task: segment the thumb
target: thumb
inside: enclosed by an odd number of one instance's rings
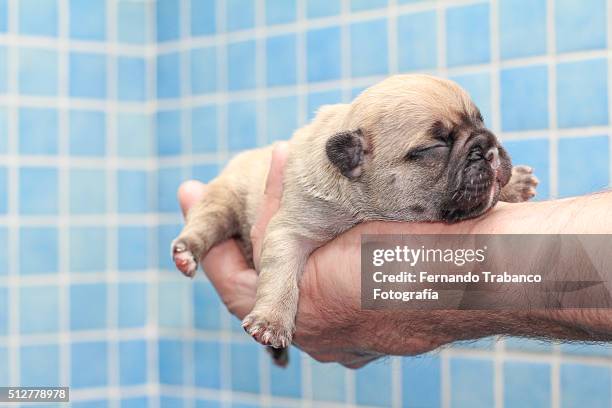
[[[184,216],[185,216],[191,207],[202,200],[206,193],[207,188],[206,184],[199,181],[194,180],[190,180],[182,183],[178,190],[178,198],[180,206]]]

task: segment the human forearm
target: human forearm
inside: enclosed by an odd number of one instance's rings
[[[360,310],[359,295],[359,254],[362,234],[531,234],[592,233],[606,234],[612,231],[612,215],[608,212],[612,205],[612,192],[589,196],[555,201],[500,205],[483,217],[451,225],[419,223],[388,223],[378,222],[359,225],[316,252],[309,263],[303,281],[306,287],[303,292],[307,308],[320,306],[315,313],[324,314],[330,307],[337,326],[342,325],[344,335],[328,339],[331,344],[343,336],[350,336],[351,347],[380,353],[395,354],[419,354],[453,341],[475,339],[493,335],[506,335],[567,340],[612,340],[612,313],[607,309],[519,310],[510,310],[372,311]],[[308,322],[302,327],[321,333],[335,333],[328,327],[309,327],[312,323]],[[333,307],[327,299],[332,292]],[[318,283],[317,287],[311,287],[312,282]],[[357,283],[347,287],[348,282]]]

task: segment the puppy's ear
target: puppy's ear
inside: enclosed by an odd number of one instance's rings
[[[362,172],[364,163],[369,152],[367,148],[366,141],[361,130],[358,129],[353,131],[337,133],[328,140],[326,144],[326,153],[331,163],[336,166],[343,175],[350,179],[354,179],[360,176]]]

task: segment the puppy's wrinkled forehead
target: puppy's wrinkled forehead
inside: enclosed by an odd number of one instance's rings
[[[371,134],[375,139],[390,137],[392,132],[397,139],[397,133],[406,135],[406,142],[410,144],[418,142],[422,138],[433,138],[432,130],[437,126],[451,127],[456,124],[479,119],[480,113],[465,90],[451,81],[427,75],[399,75],[393,76],[367,89],[352,102],[348,118],[350,122],[349,127],[362,129],[366,133]]]

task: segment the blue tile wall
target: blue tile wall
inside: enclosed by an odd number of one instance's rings
[[[90,387],[102,387],[107,385],[108,381],[107,377],[108,365],[108,346],[106,342],[100,341],[85,341],[83,342],[73,342],[71,346],[71,365],[70,369],[71,375],[71,386],[77,389]]]
[[[75,156],[104,156],[106,152],[107,137],[106,134],[106,116],[103,111],[89,110],[73,110],[70,112],[69,123],[70,153]]]
[[[296,349],[290,349],[290,358],[291,364],[285,368],[280,368],[271,363],[270,370],[270,391],[272,395],[282,397],[294,398],[299,399],[302,395],[302,368],[300,356]]]
[[[24,275],[54,273],[58,271],[58,230],[54,227],[44,227],[23,227],[20,229],[19,238],[20,273]]]
[[[141,113],[120,113],[117,118],[117,154],[122,157],[127,158],[146,158],[153,154],[153,139],[150,134],[151,130],[150,119],[148,115]]]
[[[183,223],[175,197],[178,185],[190,176],[209,183],[232,156],[243,150],[287,138],[324,104],[347,102],[379,78],[392,73],[423,72],[450,77],[470,93],[491,129],[501,137],[515,164],[532,165],[539,179],[538,200],[569,196],[605,189],[610,184],[607,2],[603,0],[478,0],[466,2],[420,0],[65,0],[0,0],[0,97],[0,180],[0,310],[15,310],[15,314],[0,313],[0,384],[59,384],[69,377],[74,407],[186,407],[326,405],[432,407],[491,407],[498,400],[506,407],[548,406],[558,399],[560,407],[610,407],[610,347],[586,344],[556,346],[524,339],[504,339],[502,349],[495,349],[496,339],[454,345],[450,353],[381,361],[349,374],[339,365],[321,364],[292,348],[290,368],[282,370],[272,366],[264,350],[242,334],[239,321],[229,315],[210,282],[201,274],[191,283],[175,272],[167,248]],[[556,349],[557,366],[549,366],[548,357]],[[501,395],[494,394],[494,382],[503,386]],[[17,285],[6,283],[18,273]],[[9,340],[19,333],[20,345]]]
[[[258,393],[260,390],[260,381],[258,373],[259,369],[259,354],[264,350],[255,343],[231,343],[230,348],[231,371],[232,369],[231,388],[233,391],[253,393]]]
[[[180,29],[179,14],[180,2],[177,0],[160,0],[157,2],[156,13],[157,42],[163,42],[177,40],[180,35]]]
[[[500,38],[499,43],[501,60],[533,56],[545,54],[547,50],[546,45],[547,38],[546,27],[546,0],[500,0],[499,5],[499,34]],[[565,32],[557,34],[566,35]]]
[[[217,91],[217,62],[216,47],[206,47],[191,50],[190,59],[190,65],[191,94],[198,94],[211,93]]]
[[[160,326],[166,328],[177,328],[186,327],[188,322],[185,302],[176,301],[179,299],[185,299],[190,292],[184,281],[178,282],[161,282],[158,288],[158,321]]]
[[[250,40],[240,42],[230,43],[227,48],[228,62],[228,89],[231,91],[250,89],[254,88],[256,84],[256,60],[255,55],[256,49],[255,41]]]
[[[296,36],[292,34],[279,36],[269,37],[266,43],[266,82],[267,86],[279,86],[296,84],[297,78],[297,61]]]
[[[350,29],[351,45],[351,75],[355,77],[377,75],[383,75],[388,73],[387,25],[387,24],[386,20],[374,20],[362,23],[358,23],[351,25]]]
[[[269,25],[290,23],[296,20],[296,0],[265,0],[266,18],[266,24]]]
[[[403,72],[406,71],[433,69],[437,67],[437,16],[435,11],[424,11],[426,12],[412,13],[399,16],[397,21],[398,43],[398,60],[399,70]]]
[[[19,51],[19,90],[20,94],[28,95],[49,96],[56,95],[58,91],[58,53],[52,50],[40,48],[21,48]]]
[[[210,35],[216,33],[216,4],[214,0],[191,0],[191,32],[192,36],[197,36]]]
[[[157,55],[157,97],[162,99],[169,98],[176,98],[181,95],[180,80],[180,55],[177,51],[172,53],[163,54]]]
[[[390,365],[382,360],[368,365],[356,372],[355,376],[356,398],[356,402],[361,405],[372,405],[385,407],[391,405],[391,397],[392,393],[391,386],[391,374]]]
[[[118,290],[118,323],[120,328],[127,328],[142,327],[145,325],[147,317],[147,286],[143,283],[120,283]]]
[[[306,14],[308,18],[315,18],[326,17],[335,15],[339,15],[341,9],[340,0],[310,0],[306,2]]]
[[[19,4],[18,13],[19,13],[18,22],[19,32],[24,35],[53,37],[57,36],[59,19],[58,10],[58,0],[21,0]]]
[[[70,209],[72,213],[79,214],[100,214],[106,212],[106,171],[101,169],[72,169],[70,172]]]
[[[421,357],[405,359],[402,362],[402,406],[409,408],[428,406],[432,407],[441,405],[441,382],[440,359],[436,357],[428,357]]]
[[[177,110],[173,110],[169,111],[158,111],[156,121],[157,141],[157,152],[159,156],[177,155],[181,153],[181,111]]]
[[[70,37],[74,39],[83,40],[92,40],[103,41],[106,36],[106,4],[105,0],[70,0]]]
[[[6,167],[0,167],[0,214],[6,214],[8,211],[8,204],[9,186],[8,173]]]
[[[226,24],[228,31],[235,31],[242,30],[254,27],[255,23],[255,0],[228,0],[225,5],[226,9]]]
[[[609,367],[603,366],[594,366],[569,363],[564,363],[560,369],[561,405],[564,408],[581,406],[598,407],[605,407],[609,406],[611,402],[610,387],[610,371]]]
[[[5,154],[8,149],[8,118],[7,111],[4,107],[0,107],[0,153]]]
[[[9,295],[8,288],[0,287],[0,305],[3,309],[1,310],[8,310],[9,302]],[[5,336],[8,334],[9,322],[9,318],[8,314],[4,314],[0,316],[0,336]]]
[[[44,167],[24,167],[19,170],[20,188],[19,194],[20,208],[20,213],[26,215],[56,214],[58,210],[58,176],[56,168]],[[45,197],[45,200],[41,200],[40,197]]]
[[[511,408],[531,408],[542,407],[551,405],[551,370],[550,365],[530,362],[508,361],[504,365],[504,406]]]
[[[117,94],[119,100],[130,101],[144,101],[146,98],[146,61],[144,58],[132,57],[119,57],[117,62],[118,68]]]
[[[70,318],[70,327],[72,331],[86,330],[103,329],[106,325],[107,317],[106,313],[107,307],[107,292],[105,284],[100,283],[98,284],[74,284],[70,289],[70,305],[71,309]]]
[[[466,408],[490,407],[494,405],[493,384],[493,366],[492,361],[484,359],[456,357],[451,359],[450,363],[451,379],[451,404],[453,407]]]
[[[145,384],[147,381],[147,343],[143,340],[131,340],[119,342],[119,362],[120,366],[119,370],[120,376],[120,384],[125,385]]]
[[[548,81],[547,70],[545,66],[536,65],[517,68],[510,68],[503,70],[500,75],[501,96],[502,130],[507,131],[515,131],[547,128],[549,123],[548,118]]]
[[[118,228],[117,237],[117,256],[118,258],[117,265],[120,270],[145,270],[149,265],[149,242],[150,230],[145,226],[122,226]]]
[[[198,387],[202,387],[210,389],[220,389],[221,383],[220,375],[221,371],[221,352],[219,343],[215,341],[195,341],[194,346],[195,383]]]
[[[586,60],[575,62],[562,63],[557,66],[557,85],[558,123],[560,127],[566,128],[574,127],[604,125],[608,124],[607,62],[604,58],[594,60]]]
[[[307,31],[306,39],[307,78],[309,82],[314,82],[337,79],[341,76],[341,64],[339,58],[341,54],[341,32],[339,27],[326,28]]]
[[[446,30],[447,53],[446,57],[448,66],[453,66],[486,63],[490,61],[490,6],[487,4],[472,5],[449,8],[446,14],[447,25]]]
[[[212,105],[194,107],[191,112],[191,146],[194,153],[215,153],[218,148],[217,135],[218,131],[217,116],[217,107],[213,105]]]
[[[0,32],[6,32],[8,27],[8,0],[0,0]]]
[[[0,93],[6,93],[8,88],[7,89],[8,73],[8,63],[7,48],[3,46],[0,49]]]
[[[346,388],[346,379],[345,372],[340,365],[336,365],[324,364],[316,362],[311,362],[311,378],[313,389],[318,390],[314,394],[314,399],[322,401],[331,401],[340,402],[345,400]]]
[[[22,287],[19,292],[19,305],[20,309],[29,311],[29,313],[20,315],[19,325],[21,334],[47,334],[56,332],[59,327],[59,293],[57,285],[47,286],[37,285],[39,286],[32,286]]]
[[[583,2],[577,2],[569,0],[555,0],[555,22],[556,46],[558,52],[570,52],[584,50],[599,49],[606,48],[606,0],[587,0]]]
[[[71,97],[82,98],[105,99],[106,95],[106,75],[107,63],[105,54],[95,53],[74,52],[70,54],[69,64],[70,76],[69,85]]]
[[[48,344],[48,345],[25,346],[20,348],[20,384],[27,386],[35,386],[38,384],[49,384],[49,386],[60,386],[61,384],[59,377],[60,370],[59,345]]]
[[[272,143],[277,140],[288,140],[298,126],[298,101],[296,97],[280,97],[278,98],[272,98],[267,101],[266,110],[267,112],[266,117],[268,142]]]
[[[147,8],[148,4],[145,2],[140,2],[120,1],[117,6],[117,38],[121,43],[134,44],[142,44],[148,42]]]
[[[161,384],[174,385],[179,385],[183,383],[183,353],[184,353],[182,341],[170,339],[160,339],[158,343],[159,367],[159,378]]]
[[[256,104],[252,101],[245,101],[243,102],[231,102],[228,106],[228,147],[230,151],[236,151],[255,147],[257,143],[256,139],[257,135],[257,123]]]
[[[58,150],[58,113],[56,109],[40,108],[22,108],[19,112],[19,152],[24,155],[30,155],[57,154]]]
[[[214,296],[216,293],[210,282],[196,282],[193,291],[193,302],[194,324],[195,328],[203,330],[217,330],[221,328],[221,319],[220,310],[221,304],[218,298]]]
[[[8,262],[9,264],[8,255],[8,229],[5,227],[0,228],[0,275],[8,275]]]
[[[71,228],[69,233],[70,237],[70,268],[71,272],[101,272],[106,270],[107,264],[106,229],[102,227],[86,227],[80,226]]]
[[[118,170],[117,175],[118,201],[117,206],[119,213],[140,213],[148,211],[149,207],[149,186],[148,173],[143,170]]]
[[[559,183],[559,196],[563,197],[579,195],[604,189],[609,185],[609,140],[608,136],[595,136],[591,137],[563,138],[559,141],[558,149],[559,165],[558,173]]]

